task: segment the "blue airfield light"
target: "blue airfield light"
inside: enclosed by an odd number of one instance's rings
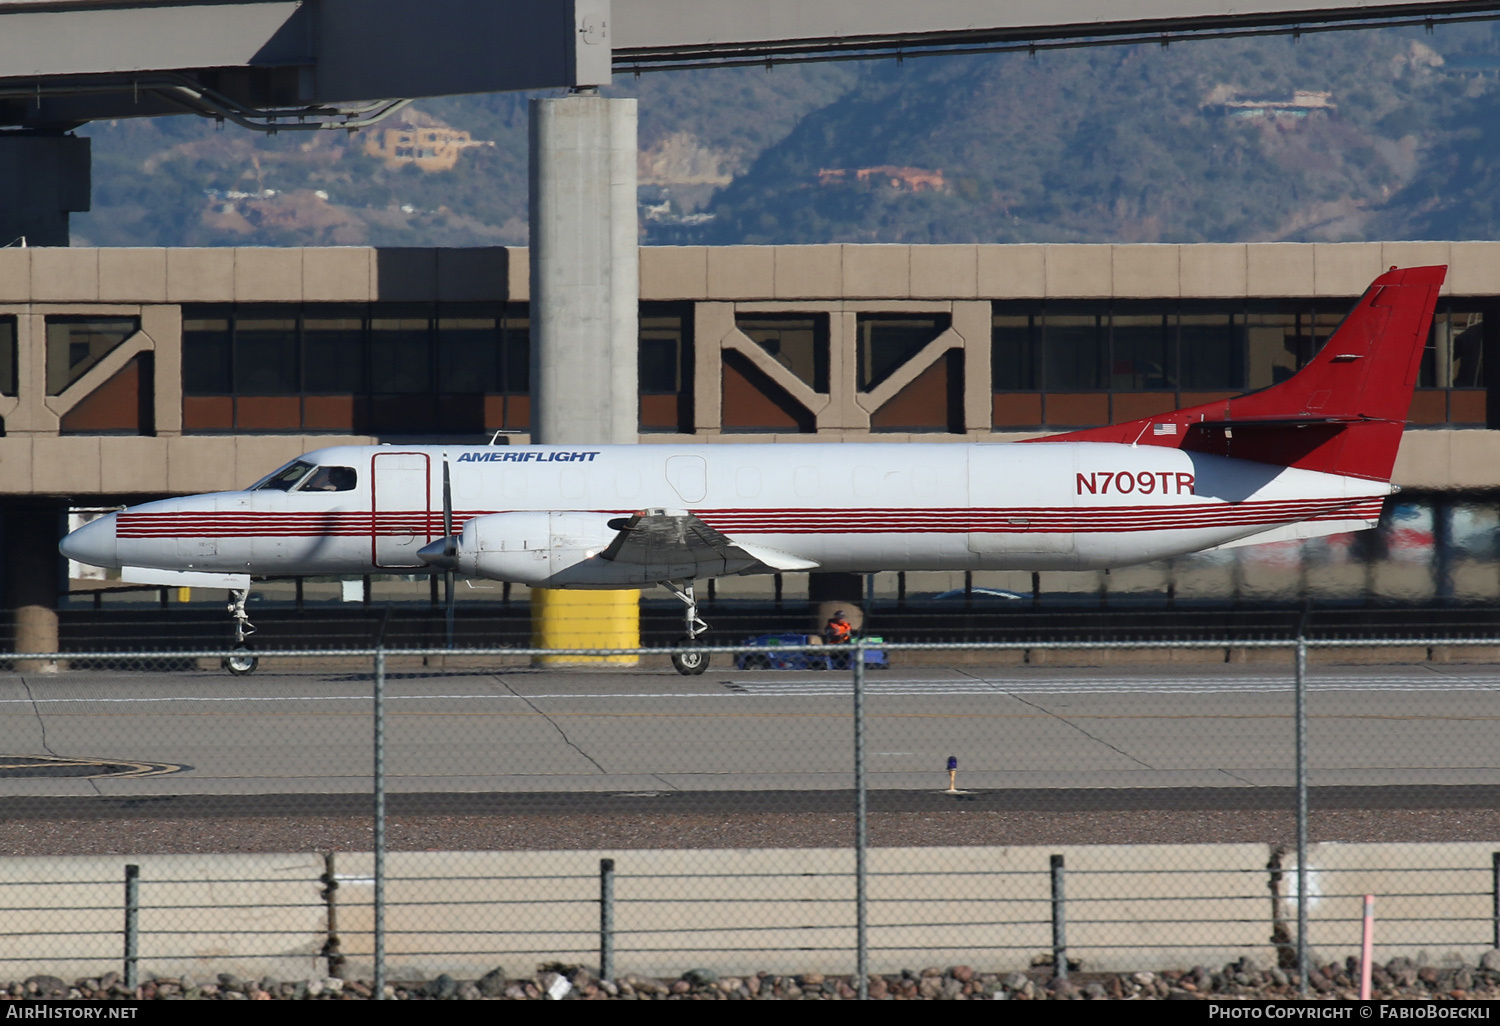
[[[949,792],[956,791],[956,774],[958,763],[956,756],[950,756],[947,761],[947,768],[950,778]]]

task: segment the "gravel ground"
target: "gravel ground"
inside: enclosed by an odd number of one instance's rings
[[[389,819],[387,834],[389,850],[573,850],[650,848],[825,847],[851,844],[854,817],[819,813],[616,815],[399,816]],[[1288,811],[1164,811],[871,813],[870,838],[876,846],[1224,843],[1293,843],[1295,836],[1294,818]],[[366,851],[371,847],[372,828],[369,819],[352,817],[198,818],[133,818],[21,819],[0,822],[0,855],[76,855],[324,851]],[[1500,810],[1333,810],[1313,813],[1310,826],[1313,841],[1378,842],[1493,841],[1500,837]]]
[[[1278,968],[1261,969],[1248,957],[1215,971],[1201,965],[1184,971],[1107,974],[1072,973],[1067,980],[1053,979],[1049,965],[1007,974],[987,973],[966,965],[870,976],[868,994],[874,1000],[1283,1000],[1301,997],[1294,973]],[[723,979],[708,969],[692,969],[676,980],[627,975],[613,980],[598,979],[581,966],[547,966],[532,976],[512,980],[499,967],[477,980],[457,980],[445,974],[425,983],[387,983],[385,997],[397,1000],[850,1000],[856,998],[855,977],[814,973],[780,976],[763,972]],[[243,980],[228,974],[206,979],[155,978],[130,991],[114,975],[68,982],[52,976],[37,976],[0,988],[0,999],[151,1000],[367,1000],[375,993],[371,981],[324,978],[303,981]],[[1485,966],[1439,969],[1400,958],[1372,967],[1372,997],[1385,1000],[1500,999],[1500,974],[1487,966],[1500,964],[1500,950],[1485,955]],[[1312,998],[1357,1000],[1361,967],[1352,959],[1315,968],[1309,977]]]

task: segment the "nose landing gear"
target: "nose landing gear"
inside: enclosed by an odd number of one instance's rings
[[[678,647],[687,647],[710,628],[699,616],[693,580],[680,582],[669,581],[662,584],[684,604],[686,636],[678,641]],[[671,655],[672,663],[678,673],[684,675],[700,675],[708,668],[710,661],[709,653],[698,651],[686,651]]]
[[[235,634],[234,653],[223,658],[222,667],[234,676],[242,676],[253,672],[258,666],[258,658],[249,653],[248,637],[256,631],[249,619],[246,607],[250,588],[245,589],[231,592],[231,602],[227,608],[235,622]]]

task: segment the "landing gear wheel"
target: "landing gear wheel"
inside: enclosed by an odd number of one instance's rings
[[[661,583],[677,598],[684,603],[685,627],[688,633],[676,643],[679,648],[693,645],[697,637],[708,631],[708,625],[699,618],[693,582],[688,580],[681,582],[667,581]],[[672,655],[672,664],[679,674],[687,676],[701,674],[709,667],[710,659],[708,652],[691,651]]]
[[[700,675],[705,672],[710,663],[710,653],[694,651],[675,653],[671,656],[672,664],[678,673],[685,676]],[[677,644],[685,646],[693,643],[693,638],[683,638]]]
[[[258,658],[250,653],[247,645],[237,644],[233,654],[225,657],[222,662],[223,668],[235,676],[243,676],[254,672],[258,666]]]
[[[231,591],[228,609],[234,621],[235,629],[235,641],[232,654],[222,659],[222,667],[234,676],[243,676],[254,672],[258,665],[258,658],[251,654],[246,639],[256,631],[254,625],[250,622],[246,606],[250,592],[248,587],[242,590]]]

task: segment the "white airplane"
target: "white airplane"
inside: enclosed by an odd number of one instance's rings
[[[230,588],[239,646],[251,630],[244,603],[253,576],[447,572],[451,618],[453,573],[546,588],[627,589],[663,584],[685,604],[686,646],[708,629],[698,615],[693,583],[718,576],[793,571],[1056,570],[1122,567],[1205,550],[1375,528],[1390,479],[1445,266],[1391,270],[1377,278],[1316,357],[1294,377],[1259,392],[1126,423],[1010,444],[977,443],[330,447],[309,453],[241,491],[165,499],[106,515],[63,538],[60,551],[77,562],[120,569],[126,581]],[[688,651],[673,658],[680,673],[702,673],[707,654]],[[246,651],[229,668],[248,673],[255,661]]]

